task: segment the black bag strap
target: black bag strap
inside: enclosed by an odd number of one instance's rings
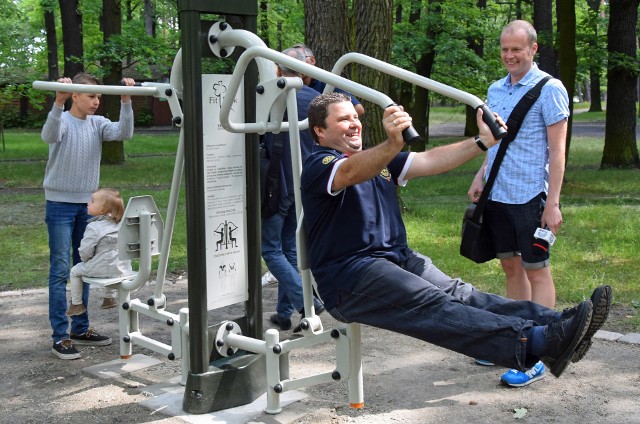
[[[274,142],[273,141],[272,150],[270,156],[270,162],[267,174],[267,178],[275,179],[279,179],[281,174],[280,171],[280,166],[282,154],[283,144],[287,138],[288,132],[281,132],[277,134],[272,134]],[[288,117],[286,109],[283,118],[283,122],[288,122]]]
[[[509,132],[501,142],[488,179],[484,186],[480,199],[476,203],[476,207],[471,219],[476,222],[478,222],[487,201],[501,164],[509,144],[514,140],[521,126],[524,119],[531,107],[539,97],[542,89],[548,80],[553,77],[547,76],[542,79],[522,97],[511,113],[506,123]]]
[[[273,147],[270,156],[270,160],[269,167],[267,173],[267,177],[274,179],[279,179],[280,175],[280,165],[282,154],[283,144],[285,137],[281,133],[276,135],[274,133],[274,138]]]

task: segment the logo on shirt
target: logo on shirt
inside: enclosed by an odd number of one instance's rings
[[[331,155],[323,158],[322,162],[325,166],[326,165],[332,162],[335,158],[335,156]]]
[[[380,172],[380,176],[384,178],[388,181],[389,181],[391,180],[391,176],[389,171],[386,167]]]

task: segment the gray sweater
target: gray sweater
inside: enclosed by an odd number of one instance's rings
[[[49,144],[49,157],[46,168],[43,185],[46,199],[52,201],[74,203],[86,203],[91,199],[91,195],[98,189],[100,175],[101,145],[103,141],[124,140],[132,138],[134,126],[132,104],[128,103],[121,103],[119,122],[112,122],[103,116],[95,115],[90,115],[84,120],[76,118],[68,112],[54,105],[43,127],[41,134],[43,141]]]

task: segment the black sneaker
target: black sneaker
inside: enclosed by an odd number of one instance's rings
[[[54,355],[61,359],[66,360],[70,360],[77,359],[81,357],[81,355],[74,345],[73,341],[66,339],[58,343],[54,342],[51,350]]]
[[[576,348],[571,361],[575,363],[582,359],[592,345],[592,338],[598,330],[602,327],[608,316],[612,298],[612,291],[611,287],[607,285],[596,287],[591,297],[591,301],[593,306],[593,312],[591,321],[583,339],[582,339]]]
[[[112,340],[110,337],[101,335],[96,331],[92,328],[89,328],[84,334],[78,335],[71,333],[70,337],[73,342],[78,345],[101,346],[106,346],[111,344]]]
[[[566,308],[561,312],[561,320],[564,320],[572,318],[575,315],[577,308],[575,305],[574,307]]]
[[[575,314],[571,319],[561,320],[549,324],[545,330],[545,334],[547,342],[547,352],[543,359],[549,366],[550,371],[554,376],[559,377],[567,367],[573,356],[577,346],[582,340],[590,324],[593,308],[590,300],[579,303]]]
[[[270,315],[270,322],[274,324],[279,326],[281,330],[286,331],[292,328],[292,322],[290,318],[284,318],[280,317],[277,313]]]

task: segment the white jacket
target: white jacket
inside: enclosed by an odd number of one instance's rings
[[[90,219],[79,248],[79,252],[81,259],[84,264],[83,275],[93,277],[118,277],[128,275],[132,273],[131,260],[120,260],[118,257],[117,241],[118,237],[118,224],[106,215],[101,215],[94,218]]]

